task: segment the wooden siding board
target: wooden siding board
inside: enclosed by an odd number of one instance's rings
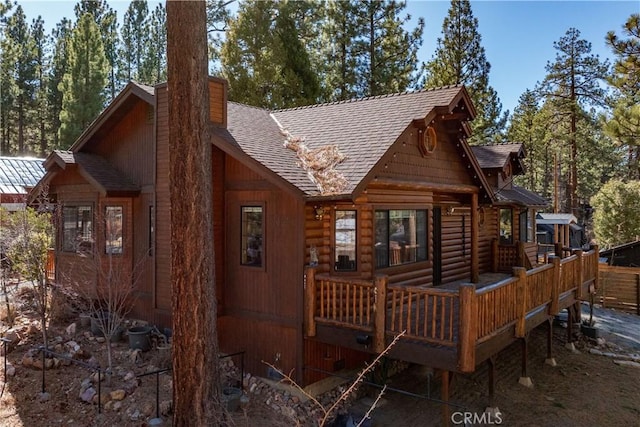
[[[392,156],[379,170],[377,177],[379,181],[385,178],[398,178],[411,181],[425,181],[438,184],[452,184],[450,183],[473,185],[473,180],[466,165],[464,164],[455,140],[451,138],[438,127],[438,145],[432,153],[423,156],[418,146],[418,133],[414,126],[409,126],[390,149]]]
[[[226,126],[226,103],[227,105],[225,82],[219,79],[211,79],[208,84],[209,90],[209,115],[211,122],[217,125]]]
[[[99,155],[106,159],[117,169],[123,173],[126,173],[127,177],[140,186],[152,184],[154,180],[153,171],[153,139],[154,135],[153,114],[153,107],[139,99],[134,107],[106,133],[100,133],[101,139],[95,142],[88,151]]]

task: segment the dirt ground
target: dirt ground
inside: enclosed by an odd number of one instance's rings
[[[640,426],[640,368],[615,364],[615,357],[592,354],[589,349],[596,347],[595,341],[579,340],[575,353],[566,348],[566,330],[556,326],[554,340],[555,368],[543,363],[546,353],[546,339],[544,327],[533,331],[530,338],[528,372],[534,387],[528,388],[518,384],[520,373],[520,347],[516,344],[499,354],[496,361],[497,373],[495,398],[502,426]],[[97,405],[83,402],[79,397],[82,382],[92,374],[89,370],[74,365],[45,370],[44,387],[47,394],[43,395],[43,371],[22,365],[24,353],[41,343],[41,336],[35,322],[29,318],[28,301],[17,302],[24,315],[17,320],[22,327],[21,342],[7,354],[7,365],[15,369],[14,375],[5,377],[0,363],[0,425],[9,427],[30,426],[144,426],[157,415],[155,375],[131,380],[131,377],[168,366],[167,355],[155,349],[144,353],[136,361],[126,341],[114,343],[115,371],[111,385],[103,385],[102,396],[114,390],[125,390],[124,400],[114,400],[102,407],[102,413],[98,414]],[[438,375],[422,367],[413,366],[390,378],[387,386],[404,392],[388,390],[372,413],[372,419],[363,424],[373,426],[441,426],[441,406],[437,401],[440,396]],[[483,364],[474,374],[454,376],[451,412],[482,414],[488,402],[487,369]],[[299,425],[271,409],[260,395],[251,395],[248,403],[233,414],[231,424],[239,426],[279,426]],[[105,343],[98,342],[86,328],[79,326],[72,335],[67,332],[68,325],[78,319],[68,318],[53,324],[50,335],[62,343],[72,340],[103,366],[106,362]],[[169,375],[163,373],[159,378],[160,415],[165,426],[172,425],[167,405],[171,397],[171,381]],[[626,345],[624,338],[598,346],[599,350],[620,355],[638,354],[638,349]],[[352,407],[351,413],[363,413],[378,392],[369,387],[369,395]],[[640,316],[631,316],[632,321],[637,321],[640,332]],[[603,315],[616,318],[607,311]]]

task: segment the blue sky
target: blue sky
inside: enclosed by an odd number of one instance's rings
[[[472,12],[479,22],[479,30],[488,60],[491,64],[490,83],[497,91],[504,108],[513,111],[519,97],[527,88],[532,89],[536,83],[544,78],[546,62],[554,60],[556,53],[552,42],[559,40],[571,26],[580,30],[582,38],[592,43],[592,52],[603,58],[611,57],[610,51],[606,48],[604,40],[607,31],[613,30],[620,33],[622,26],[632,13],[640,13],[640,0],[611,1],[471,1]],[[415,19],[420,16],[426,19],[424,42],[419,55],[421,61],[428,61],[435,51],[437,38],[441,35],[442,23],[450,5],[449,1],[408,0],[407,12]],[[72,17],[75,1],[45,0],[17,0],[23,7],[29,20],[40,14],[49,28],[54,26],[63,16]],[[117,10],[119,20],[123,16],[129,1],[112,0],[108,3]],[[149,1],[151,9],[157,1]]]

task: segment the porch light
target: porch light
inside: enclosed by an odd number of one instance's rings
[[[321,206],[314,206],[315,219],[319,221],[321,221],[326,212],[325,210],[326,209]]]

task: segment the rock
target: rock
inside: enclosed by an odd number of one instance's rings
[[[39,333],[39,326],[37,322],[29,324],[26,330],[26,335],[31,336]]]
[[[95,357],[91,356],[87,361],[86,363],[90,366],[94,368],[98,368],[99,367],[99,363]]]
[[[105,375],[103,372],[97,371],[91,375],[91,379],[94,384],[96,384],[100,381],[104,381],[105,377]]]
[[[106,342],[106,339],[103,337],[97,337],[95,338],[96,342],[97,342],[101,344]]]
[[[123,403],[122,401],[115,401],[113,404],[113,410],[116,411],[120,411],[122,409]]]
[[[44,363],[44,368],[47,369],[52,369],[54,366],[54,359],[52,358],[45,358]]]
[[[39,402],[46,402],[50,400],[50,394],[47,392],[41,392],[39,393],[38,394],[38,398],[37,398]]]
[[[139,410],[138,409],[134,409],[130,411],[129,410],[127,411],[130,419],[133,421],[136,421],[140,419],[141,415]],[[131,407],[130,409],[132,409]]]
[[[172,409],[172,401],[170,400],[165,400],[160,403],[160,414],[163,416],[167,416],[171,413]]]
[[[30,352],[26,352],[23,356],[21,362],[24,367],[33,367],[35,362],[35,361],[32,354]]]
[[[627,366],[631,367],[640,368],[640,363],[628,360],[614,360],[614,363],[621,366]]]
[[[63,345],[71,351],[77,352],[80,351],[80,345],[75,341],[72,340],[67,342]]]
[[[150,402],[145,402],[142,406],[141,411],[144,416],[148,418],[149,417],[155,413],[155,405]]]
[[[11,365],[7,365],[6,370],[6,375],[7,377],[11,377],[15,376],[16,372],[16,368],[15,367]]]
[[[110,395],[107,393],[101,393],[100,396],[100,400],[102,405],[106,405],[110,400]],[[92,399],[92,403],[97,404],[98,402],[98,394],[94,395]]]
[[[128,371],[124,377],[124,381],[129,381],[133,380],[136,376],[133,372],[129,371],[129,373]]]
[[[104,406],[104,410],[109,410],[113,409],[114,403],[116,403],[112,400],[109,400]]]
[[[89,403],[93,401],[93,397],[97,394],[96,390],[92,387],[88,387],[87,389],[80,393],[79,398],[83,401]]]
[[[66,330],[66,334],[69,336],[75,336],[75,335],[77,331],[77,326],[75,322],[67,326]]]
[[[112,400],[119,401],[123,400],[126,395],[126,394],[125,390],[121,389],[119,389],[110,392],[110,396]]]
[[[11,343],[7,343],[7,345],[13,348],[18,344],[20,343],[21,339],[18,329],[14,328],[11,328],[4,333],[3,338],[7,339],[11,341]]]
[[[604,346],[606,344],[606,340],[604,338],[600,337],[599,336],[596,340],[597,345],[600,346]]]

